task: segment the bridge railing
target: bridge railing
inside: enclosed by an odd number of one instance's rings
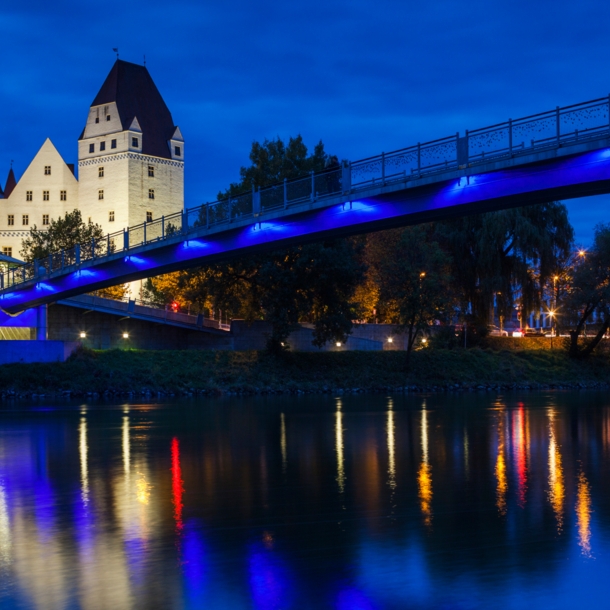
[[[185,235],[202,227],[215,227],[246,218],[256,219],[262,214],[298,206],[340,194],[345,196],[377,186],[409,181],[453,169],[464,169],[491,161],[509,158],[610,135],[610,96],[513,120],[451,136],[333,167],[297,179],[287,180],[263,189],[239,194],[134,226],[88,243],[84,243],[0,274],[0,290],[76,265],[154,242],[162,241],[178,234]]]

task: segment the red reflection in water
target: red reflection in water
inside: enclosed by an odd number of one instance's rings
[[[172,501],[174,505],[174,517],[177,529],[181,531],[183,527],[182,516],[182,512],[183,506],[182,502],[183,488],[183,482],[181,477],[180,454],[179,442],[177,438],[173,437],[171,444],[171,453],[172,465],[171,469],[172,473]]]
[[[527,447],[526,430],[525,417],[523,403],[519,403],[519,409],[514,413],[513,428],[513,451],[516,451],[516,467],[518,482],[518,503],[520,507],[524,507],[526,502],[527,482],[527,457],[526,453]]]

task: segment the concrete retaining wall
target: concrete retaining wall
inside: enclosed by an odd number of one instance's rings
[[[74,350],[78,346],[78,342],[50,341],[22,340],[8,340],[0,342],[0,364],[16,363],[20,362],[25,363],[64,362]]]

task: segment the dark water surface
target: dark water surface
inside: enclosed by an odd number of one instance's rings
[[[610,395],[588,393],[567,393],[406,397],[363,396],[195,400],[161,404],[5,406],[0,411],[0,608],[214,608],[340,608],[610,608]]]

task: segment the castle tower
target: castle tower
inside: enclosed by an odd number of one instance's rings
[[[79,207],[85,222],[89,219],[101,225],[105,231],[111,233],[182,210],[184,203],[184,142],[179,128],[175,126],[171,114],[152,79],[146,67],[117,59],[90,108],[86,124],[78,143],[79,189]]]

